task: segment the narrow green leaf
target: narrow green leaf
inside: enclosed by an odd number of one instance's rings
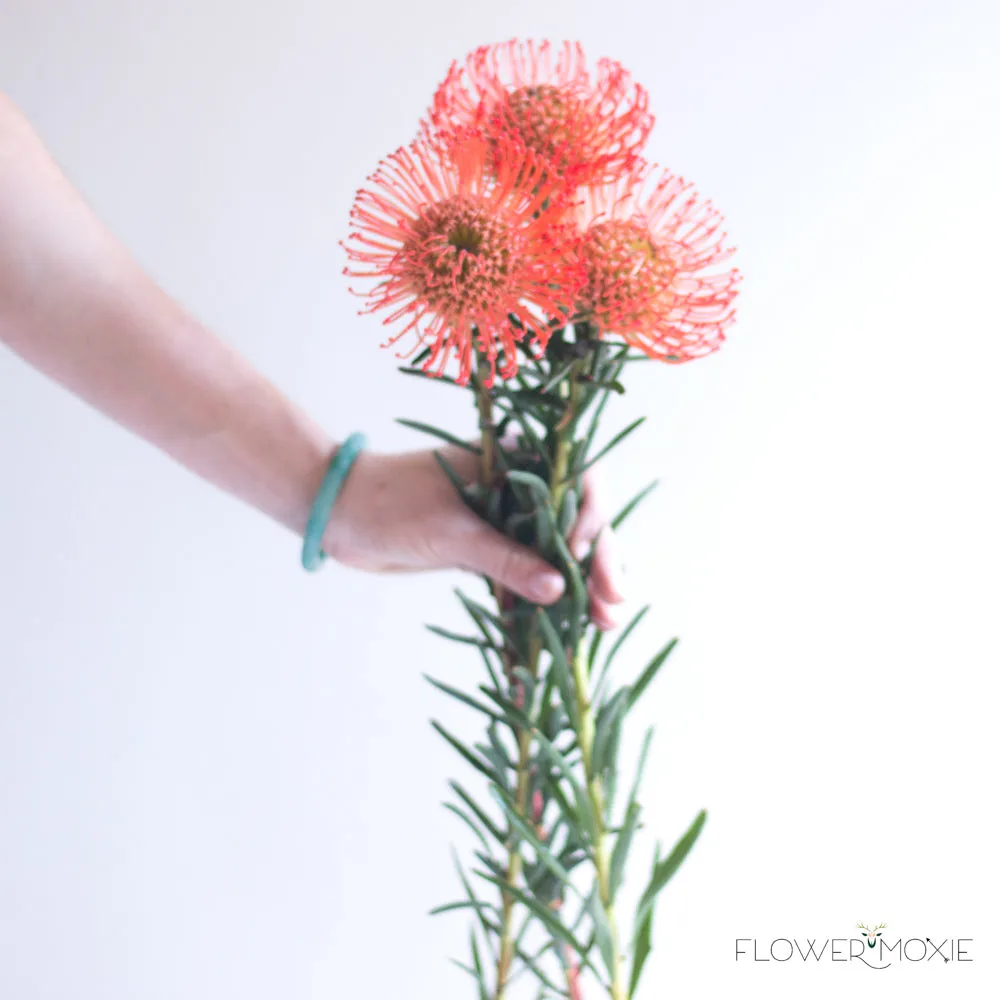
[[[542,690],[538,700],[537,713],[534,719],[534,723],[538,728],[547,733],[547,723],[556,707],[552,703],[552,695],[555,685],[555,678],[553,670],[547,670],[545,674],[542,685]]]
[[[582,473],[593,466],[602,458],[606,455],[645,421],[646,417],[640,417],[620,432],[591,459],[587,460],[585,464],[579,469],[579,473]]]
[[[595,628],[593,638],[591,642],[588,657],[588,676],[593,676],[593,672],[598,652],[602,644],[605,632]]]
[[[580,456],[585,457],[589,452],[595,439],[602,415],[611,397],[611,392],[603,391],[596,409],[591,419],[587,433],[583,441]],[[611,381],[617,381],[624,367],[623,363],[618,362],[617,358],[611,365],[612,372]],[[574,466],[574,476],[580,476],[582,469]]]
[[[549,788],[553,796],[564,810],[568,823],[590,838],[592,842],[597,838],[594,818],[591,813],[589,800],[583,788],[574,776],[569,764],[563,754],[540,731],[536,730],[532,733],[543,753],[557,768],[572,790],[574,797],[574,806],[568,809],[569,803],[557,793],[558,786],[550,784]]]
[[[613,755],[609,752],[617,748],[617,739],[626,710],[629,697],[629,688],[621,688],[615,694],[598,713],[595,722],[595,733],[592,756],[593,773],[600,774],[614,765]]]
[[[568,992],[555,984],[545,972],[527,952],[522,947],[515,947],[515,954],[520,958],[526,968],[533,973],[543,985],[539,996],[544,998],[546,989],[553,991],[557,995],[563,997],[569,997]]]
[[[509,794],[502,792],[496,786],[491,786],[491,791],[494,797],[504,810],[509,820],[517,829],[523,838],[531,845],[539,859],[559,880],[576,894],[577,889],[571,883],[569,874],[544,843],[539,838],[530,824],[525,821],[523,817],[518,814],[515,802]]]
[[[472,831],[483,845],[484,849],[489,850],[489,845],[482,832],[469,816],[461,808],[450,802],[443,803],[445,808],[460,818]]]
[[[569,873],[590,857],[584,849],[577,847],[569,848],[565,846],[560,856],[560,861]],[[563,821],[563,817],[559,817],[559,821]]]
[[[544,559],[551,562],[556,528],[551,508],[547,502],[537,504],[534,509],[535,536],[535,548]]]
[[[432,348],[428,346],[422,349],[409,363],[410,367],[414,368],[418,366],[426,360],[432,355]]]
[[[435,916],[454,911],[467,909],[486,910],[497,912],[497,908],[494,905],[474,900],[462,900],[438,906],[430,910],[428,915]]]
[[[515,938],[515,945],[520,946],[523,942],[526,934],[534,920],[536,919],[532,913],[528,912],[525,916],[520,928]]]
[[[534,403],[525,393],[515,393],[508,397],[502,397],[495,402],[497,411],[507,417],[518,419],[524,429],[529,418],[534,419],[545,428],[548,434],[555,421],[553,416],[557,411],[545,407]],[[532,427],[531,431],[524,431],[529,440],[538,436]],[[548,458],[543,451],[542,456]]]
[[[633,951],[633,962],[630,976],[629,995],[630,1000],[634,998],[645,962],[651,950],[652,924],[655,904],[651,904],[641,923],[637,926]],[[659,851],[658,846],[653,861],[654,873],[659,859]]]
[[[598,389],[606,389],[622,396],[625,392],[625,388],[622,383],[616,380],[601,380],[588,377],[582,377],[581,381],[586,383],[589,388]]]
[[[509,976],[507,982],[509,986],[526,971],[533,973],[541,984],[539,997],[549,997],[548,990],[560,997],[569,997],[569,992],[555,984],[545,971],[536,961],[547,949],[552,947],[552,938],[544,950],[537,955],[533,956],[527,953],[519,943],[515,943],[515,953],[523,965]],[[534,916],[529,914],[529,920],[534,920]],[[526,920],[524,926],[529,925]]]
[[[508,771],[513,770],[513,764],[502,749],[493,744],[476,743],[475,748],[494,769],[495,776],[492,780],[499,786],[506,789],[508,785]]]
[[[460,741],[446,730],[437,721],[432,720],[431,725],[468,763],[491,781],[502,784],[501,777],[485,762],[477,756]]]
[[[575,359],[557,370],[539,387],[538,391],[542,394],[548,394],[553,388],[570,374],[577,365],[577,360]]]
[[[638,793],[645,767],[654,731],[653,727],[649,727],[645,733],[640,753],[632,786],[629,795],[627,808],[637,801]]]
[[[574,828],[579,828],[580,822],[576,805],[570,803],[558,782],[547,781],[545,786],[549,795],[556,803],[560,811],[560,816],[565,818],[567,823],[572,824]]]
[[[611,897],[613,901],[622,883],[626,864],[641,810],[638,804],[631,801],[626,812],[625,820],[622,828],[617,837],[612,854],[610,866],[610,887]]]
[[[455,487],[466,506],[473,507],[469,501],[468,490],[468,485],[456,471],[453,465],[438,451],[434,451],[434,458],[441,467],[441,471],[446,475],[451,482],[451,485]]]
[[[496,672],[491,663],[488,651],[484,648],[480,648],[479,651],[482,658],[488,674],[493,685],[494,689],[499,689],[500,685],[499,677]]]
[[[546,736],[536,729],[532,734],[534,739],[538,742],[540,747],[549,759],[553,763],[570,786],[579,786],[570,766],[561,752]]]
[[[473,978],[479,980],[476,971],[470,966],[452,957],[449,957],[448,961],[452,964],[468,974]]]
[[[478,946],[474,929],[470,927],[470,941],[477,981],[479,986],[480,1000],[489,1000],[488,992],[483,974],[482,965],[480,958]]]
[[[522,967],[514,972],[508,979],[508,985],[514,981],[525,971],[531,971],[543,985],[542,989],[543,995],[546,988],[559,996],[569,997],[568,992],[563,988],[555,984],[537,963],[545,954],[549,950],[554,947],[555,939],[550,937],[544,946],[534,955],[528,954],[522,945],[523,938],[531,924],[536,918],[529,911],[519,930],[514,943],[515,953],[522,961]]]
[[[492,651],[503,662],[503,653],[495,644],[495,640],[476,610],[480,606],[466,597],[460,590],[455,590],[481,633],[485,642],[489,644]],[[480,647],[480,653],[489,676],[495,688],[500,689],[500,683],[498,675],[492,664],[486,647]]]
[[[620,723],[613,731],[610,744],[607,753],[607,761],[605,765],[605,793],[604,802],[606,813],[606,817],[609,821],[613,813],[618,785],[619,770],[617,763],[622,731],[624,726]]]
[[[515,765],[507,749],[500,739],[496,723],[491,723],[486,730],[494,758],[502,774],[504,768],[510,769],[514,769]]]
[[[491,709],[463,692],[428,675],[424,674],[425,679],[435,687],[448,695],[497,721],[503,721],[502,717]]]
[[[650,882],[642,896],[637,907],[635,922],[636,926],[641,926],[642,922],[658,894],[669,881],[683,862],[694,845],[704,825],[707,815],[706,810],[701,810],[687,831],[675,845],[669,856],[655,866]]]
[[[617,530],[621,525],[635,509],[659,484],[659,480],[654,480],[640,491],[630,500],[625,505],[611,520],[610,525],[612,530]]]
[[[504,637],[511,639],[509,628],[502,618],[481,604],[468,597],[460,589],[456,588],[455,592],[466,610],[477,624],[487,640],[494,641],[484,624],[488,623],[498,630]]]
[[[475,851],[474,855],[485,867],[488,871],[492,872],[496,878],[506,878],[506,867],[490,855],[487,855],[480,851]],[[474,874],[481,877],[482,873],[475,869]]]
[[[531,714],[534,704],[535,695],[537,688],[537,679],[524,667],[517,666],[512,670],[515,676],[522,686],[524,694],[524,711],[526,716]]]
[[[494,702],[501,710],[504,716],[504,721],[513,729],[531,729],[531,721],[514,702],[481,684],[478,689]]]
[[[497,646],[493,642],[476,638],[476,637],[462,635],[432,624],[427,624],[425,627],[430,631],[439,636],[448,640],[460,643],[499,651]]]
[[[556,532],[554,540],[556,550],[564,566],[569,579],[570,593],[573,603],[573,612],[570,616],[569,645],[572,649],[577,649],[580,641],[581,621],[589,614],[589,595],[578,564],[574,556],[570,553],[565,539],[560,533]]]
[[[457,380],[448,376],[441,375],[441,376],[426,372],[419,368],[414,368],[405,366],[401,366],[397,370],[406,375],[415,376],[434,383],[441,383],[462,388],[466,387],[459,386]]]
[[[571,487],[567,489],[564,496],[562,509],[559,514],[559,530],[563,537],[568,537],[577,521],[579,505],[576,490]]]
[[[570,666],[567,659],[565,648],[547,612],[539,607],[538,620],[544,643],[551,656],[556,685],[559,689],[564,708],[572,719],[576,718],[576,703]]]
[[[477,454],[481,454],[481,448],[471,442],[461,439],[447,431],[424,423],[403,418],[397,418],[396,422],[403,426],[434,436],[464,450]]]
[[[457,854],[453,848],[452,853],[452,859],[469,902],[477,904],[474,908],[492,958],[495,964],[498,957],[490,935],[493,924],[485,917],[484,910],[476,896],[462,866]]]
[[[595,905],[595,901],[599,901],[599,888],[595,880],[594,884],[583,907],[580,908],[576,917],[571,925],[571,929],[576,933],[586,919],[589,915],[593,906]],[[593,935],[591,935],[591,940],[587,947],[588,951],[594,940]]]
[[[528,414],[515,407],[510,414],[518,422],[531,449],[545,464],[547,470],[551,465],[551,458],[542,440],[531,423]]]
[[[550,931],[568,944],[582,959],[585,954],[583,946],[552,910],[516,886],[510,884],[502,879],[498,878],[481,871],[479,875],[487,881],[494,883],[502,890],[507,892],[531,911]]]
[[[529,488],[539,501],[546,503],[551,503],[551,495],[548,484],[537,475],[523,470],[509,470],[506,475],[508,481]]]
[[[632,687],[628,697],[628,709],[632,708],[655,677],[659,670],[678,642],[677,638],[674,638],[657,654],[646,668]]]
[[[492,837],[501,845],[505,844],[507,838],[505,833],[500,830],[489,816],[457,781],[452,780],[448,783],[458,797],[462,800]]]
[[[592,894],[590,911],[598,949],[609,975],[613,977],[615,962],[611,933],[606,914],[597,896]]]
[[[648,612],[651,606],[647,604],[638,611],[618,636],[608,654],[594,689],[594,699],[598,698],[605,679],[616,656],[624,643]]]

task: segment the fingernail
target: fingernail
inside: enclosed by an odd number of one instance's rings
[[[583,540],[579,540],[574,543],[572,551],[574,558],[578,561],[582,561],[588,554],[590,548],[589,543]]]
[[[609,570],[609,583],[619,601],[625,601],[624,586],[625,588],[624,573],[624,566],[620,564],[612,564]]]
[[[617,621],[609,616],[602,616],[599,620],[595,620],[595,624],[600,631],[613,631],[617,626]]]
[[[546,572],[535,577],[532,584],[533,597],[537,602],[547,604],[557,600],[564,590],[565,582],[559,574]]]

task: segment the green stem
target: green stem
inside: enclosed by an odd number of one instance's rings
[[[516,943],[513,931],[513,912],[514,900],[510,893],[503,891],[502,896],[503,910],[501,944],[497,970],[495,1000],[503,1000],[516,950]],[[531,768],[531,732],[525,729],[517,729],[516,733],[518,745],[518,762],[515,795],[515,808],[517,813],[526,823],[530,823],[528,796],[530,788]],[[517,844],[516,833],[512,830],[508,852],[507,882],[515,886],[522,873],[523,859]],[[541,644],[537,636],[532,636],[528,668],[533,678],[537,677],[538,663]]]
[[[492,487],[494,475],[494,430],[492,401],[488,391],[484,386],[481,373],[473,377],[479,422],[481,445],[481,470],[480,479],[483,486],[487,488]]]
[[[577,697],[583,699],[576,712],[582,728],[576,735],[582,750],[590,804],[598,837],[595,845],[595,864],[600,900],[610,928],[615,958],[611,992],[611,1000],[627,1000],[624,960],[620,954],[619,937],[611,897],[609,853],[603,815],[603,795],[599,779],[590,773],[595,721],[587,697],[586,677],[577,676]],[[569,473],[577,411],[580,404],[580,387],[577,376],[587,363],[583,359],[573,364],[555,388],[565,405],[563,416],[555,427],[550,482],[554,512],[559,519],[567,490],[571,484]],[[504,1000],[516,951],[514,931],[514,897],[505,889],[501,894],[502,904],[501,935],[493,1000]],[[495,448],[492,402],[480,375],[475,381],[482,445],[482,482],[488,488],[495,488]],[[517,814],[526,822],[531,823],[529,797],[531,780],[532,742],[530,731],[514,728],[518,754],[514,803]],[[513,828],[508,846],[507,883],[514,887],[522,877],[524,861]],[[528,670],[536,678],[542,641],[534,631],[530,639]],[[567,977],[570,996],[579,997],[579,984],[575,976]],[[495,583],[493,589],[499,612],[503,614],[504,594]],[[577,674],[586,668],[576,650],[571,650]],[[512,663],[505,663],[508,679],[513,677]]]
[[[600,777],[593,773],[592,758],[595,725],[592,705],[589,696],[589,681],[586,659],[581,652],[575,652],[573,663],[578,728],[577,735],[586,781],[586,785],[595,834],[594,861],[599,900],[605,916],[610,934],[613,962],[610,991],[611,1000],[627,1000],[626,972],[612,896],[609,841],[604,814],[604,794]]]
[[[481,483],[488,489],[495,488],[495,432],[492,401],[483,383],[483,371],[474,379],[481,437]],[[515,900],[510,892],[501,890],[502,913],[500,947],[497,963],[494,1000],[503,1000],[516,951],[516,941],[514,933],[514,912]],[[529,730],[513,728],[518,747],[515,795],[515,808],[518,815],[528,823],[528,802],[531,774],[531,735]],[[522,874],[523,862],[515,829],[511,826],[508,847],[507,882],[516,886]],[[528,668],[533,677],[537,676],[538,662],[541,644],[537,637],[532,637]],[[503,588],[493,580],[491,585],[498,612],[502,616],[504,612],[505,596]],[[505,675],[513,686],[513,662],[510,652],[505,650],[504,655]]]
[[[579,388],[576,376],[579,368],[579,363],[575,363],[569,370],[565,383],[561,382],[559,387],[568,382],[568,395],[566,408],[563,416],[556,428],[556,438],[550,487],[552,491],[554,511],[558,520],[561,512],[562,500],[569,485],[568,478],[569,457],[571,452],[573,419],[578,401]]]

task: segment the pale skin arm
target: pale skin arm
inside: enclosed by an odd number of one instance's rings
[[[253,506],[300,535],[336,442],[250,365],[168,296],[139,266],[97,218],[60,171],[28,123],[9,100],[0,93],[0,339],[25,360],[204,479]],[[479,520],[462,504],[429,450],[395,455],[361,454],[341,494],[324,537],[324,550],[343,564],[370,571],[428,570],[460,567],[492,578],[511,591],[544,604],[555,600],[564,588],[562,577],[529,549],[517,545]],[[601,628],[613,625],[611,606],[621,600],[608,532],[599,533],[591,586],[592,618]],[[583,552],[597,536],[605,520],[595,484],[589,480],[572,544]],[[446,455],[471,481],[476,475],[474,456],[455,448]]]

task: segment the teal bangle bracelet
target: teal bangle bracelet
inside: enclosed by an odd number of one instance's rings
[[[338,495],[358,455],[365,446],[366,440],[362,433],[353,433],[336,452],[331,460],[312,506],[304,536],[301,561],[304,569],[310,572],[318,570],[326,559],[326,555],[322,550],[322,538]]]

